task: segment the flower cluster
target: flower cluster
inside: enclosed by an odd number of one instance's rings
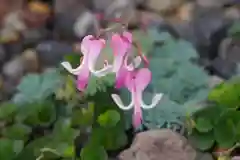
[[[114,59],[113,64],[106,63],[102,69],[98,70],[95,69],[95,65],[102,50],[106,44],[106,40],[90,35],[84,37],[81,43],[80,49],[83,55],[80,66],[74,69],[69,62],[61,62],[62,66],[72,74],[77,76],[77,87],[80,91],[84,91],[88,84],[89,79],[91,74],[97,77],[101,77],[106,75],[110,73],[116,73],[116,78],[115,87],[119,89],[125,87],[131,92],[132,100],[128,106],[124,106],[118,94],[113,94],[111,95],[114,101],[120,108],[124,110],[128,110],[134,107],[133,124],[136,128],[141,124],[142,120],[142,112],[141,107],[144,109],[149,109],[155,107],[161,99],[163,94],[159,93],[154,96],[150,105],[144,104],[142,97],[143,92],[150,82],[152,77],[150,70],[146,67],[142,68],[138,68],[142,61],[146,62],[146,58],[143,56],[138,56],[134,58],[132,62],[128,65],[128,61],[130,58],[130,50],[133,45],[132,34],[129,32],[125,31],[120,34],[116,33],[112,34],[110,44],[113,51]]]

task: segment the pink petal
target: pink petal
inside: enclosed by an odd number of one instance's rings
[[[111,46],[113,50],[115,56],[120,55],[125,55],[125,54],[129,48],[130,45],[131,47],[132,37],[131,33],[127,32],[125,32],[124,31],[123,36],[122,36],[118,34],[113,34],[112,37],[111,42]]]
[[[131,41],[132,41],[131,37],[131,33],[126,32],[126,34],[124,31],[123,36],[122,36],[118,34],[114,34],[112,35],[111,46],[113,50],[113,52],[115,56],[114,62],[113,63],[113,67],[114,65],[113,71],[116,72],[120,69],[123,62],[124,58],[128,51],[131,45]]]
[[[88,54],[91,43],[91,39],[94,38],[92,35],[87,35],[89,36],[85,36],[82,41],[81,44],[81,48],[80,46],[81,50],[81,51],[83,55]]]
[[[128,48],[130,48],[132,44],[132,33],[130,32],[125,32],[127,31],[123,32],[122,36],[123,34],[123,38],[124,36],[128,41],[127,42],[123,39],[127,44],[128,46]],[[128,42],[130,43],[127,43]]]
[[[105,45],[105,40],[101,39],[97,40],[91,40],[90,44],[89,45],[90,48],[88,53],[89,57],[88,62],[89,68],[91,72],[96,72],[94,68],[95,68],[95,65],[98,58],[101,52],[101,51]]]
[[[135,108],[133,118],[133,124],[134,128],[138,128],[142,123],[142,113],[141,109],[138,111],[137,112]]]
[[[145,68],[140,68],[142,69],[138,70],[135,76],[135,83],[138,91],[142,91],[147,87],[151,80],[151,71],[149,69]]]
[[[125,79],[127,75],[129,72],[125,67],[121,67],[119,71],[117,72],[116,77],[115,88],[119,89],[119,88],[123,87],[124,83],[125,83]]]
[[[139,91],[143,91],[147,86],[150,83],[151,79],[151,73],[149,69],[145,68],[140,68],[142,69],[131,71],[128,72],[130,73],[126,76],[125,81],[125,85],[129,90],[130,91],[132,90],[135,85],[138,92]]]
[[[137,72],[135,70],[133,71],[129,71],[127,75],[125,77],[124,84],[129,91],[132,92],[134,88],[135,85],[134,82],[135,84],[134,80],[135,79],[133,79]]]
[[[141,125],[142,121],[142,112],[139,100],[136,94],[136,91],[137,90],[133,90],[134,94],[133,92],[133,96],[132,98],[134,99],[134,109],[133,120],[133,124],[134,128],[137,128]]]
[[[77,87],[80,91],[84,91],[87,86],[89,80],[90,74],[90,70],[89,72],[88,66],[87,59],[85,64],[85,62],[82,62],[82,66],[81,70],[78,75],[77,78]],[[86,58],[88,58],[87,56]]]

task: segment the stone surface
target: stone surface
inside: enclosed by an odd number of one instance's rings
[[[54,22],[54,31],[55,35],[61,39],[71,40],[76,39],[76,37],[74,31],[74,25],[77,19],[86,9],[82,1],[74,0],[64,1],[66,0],[56,0],[55,2],[54,9],[55,13]],[[84,30],[86,29],[81,29]]]
[[[217,76],[211,76],[211,78],[209,80],[209,87],[212,88],[221,83],[224,81],[223,79]]]
[[[92,32],[96,29],[97,30],[99,25],[95,15],[93,15],[90,11],[86,11],[82,13],[76,20],[73,27],[74,33],[77,37],[81,38],[85,36],[87,34],[94,34],[90,32]]]
[[[211,42],[210,37],[211,39],[211,36],[225,25],[229,24],[227,23],[229,22],[225,20],[224,13],[221,9],[207,8],[195,8],[195,10],[193,19],[192,24],[194,28],[195,33],[195,37],[199,38],[198,39],[198,44],[204,46],[209,46]]]
[[[224,13],[226,18],[232,20],[239,20],[240,18],[240,9],[238,7],[234,6],[229,8],[228,7],[225,11],[225,13]]]
[[[182,4],[187,1],[183,0],[147,0],[146,5],[149,8],[158,12],[163,12],[161,13],[171,11],[177,8]]]
[[[215,59],[212,63],[212,68],[214,72],[215,73],[219,76],[225,78],[223,79],[228,79],[234,75],[236,74],[237,70],[237,64],[233,62],[223,59],[219,57]]]
[[[197,155],[195,160],[214,160],[212,155],[209,153],[204,153],[199,151],[198,150]]]
[[[231,38],[227,38],[223,40],[220,45],[219,50],[219,56],[223,59],[227,60],[231,62],[240,63],[240,41],[238,40],[236,40]]]
[[[170,130],[166,129],[161,129],[163,130],[152,130],[144,132],[138,133],[135,138],[133,143],[130,148],[124,151],[118,156],[119,160],[194,160],[196,156],[196,151],[188,144],[186,139],[180,135]]]
[[[225,5],[232,4],[236,1],[234,0],[196,0],[198,5],[204,7],[223,7]]]
[[[69,54],[74,52],[73,46],[67,43],[55,41],[50,40],[48,41],[44,41],[37,45],[36,47],[36,51],[38,55],[39,61],[40,61],[42,65],[51,66],[55,66],[59,65],[59,64],[63,59],[65,55]]]
[[[19,79],[23,76],[24,72],[24,62],[22,58],[18,56],[8,62],[3,66],[3,75],[9,79],[13,80],[15,82],[19,81]]]
[[[3,42],[15,41],[19,39],[19,33],[26,29],[28,29],[27,28],[21,16],[21,11],[15,11],[17,12],[12,12],[5,16],[3,23],[3,26],[0,32],[1,40]]]
[[[32,72],[38,72],[40,70],[40,66],[37,54],[35,50],[33,49],[28,49],[24,51],[21,56],[22,56],[24,63],[25,68],[25,72],[29,73]]]

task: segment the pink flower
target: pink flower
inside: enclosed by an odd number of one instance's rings
[[[126,72],[134,70],[135,67],[140,65],[141,61],[141,57],[140,56],[136,57],[130,65],[127,64],[127,63],[129,56],[130,53],[129,52],[131,48],[132,44],[132,34],[129,32],[123,32],[122,35],[117,34],[113,34],[112,37],[111,42],[111,46],[113,50],[114,57],[113,68],[113,72],[117,73],[116,74],[116,82],[115,86],[116,88],[120,88],[123,86]]]
[[[81,63],[77,68],[73,69],[70,63],[68,62],[63,62],[61,63],[63,67],[71,73],[78,76],[77,81],[77,86],[79,90],[83,91],[86,87],[88,83],[89,78],[91,73],[96,76],[99,77],[105,76],[107,74],[112,71],[112,66],[108,65],[101,69],[97,71],[95,69],[95,65],[98,58],[101,52],[101,51],[105,45],[105,40],[103,39],[93,39],[95,38],[91,35],[84,37],[81,44],[81,51],[83,55],[83,59]]]
[[[143,92],[151,80],[151,74],[150,70],[146,68],[143,68],[135,71],[133,71],[125,72],[124,75],[126,78],[124,82],[124,84],[131,93],[132,97],[132,99],[129,105],[128,106],[124,106],[119,96],[115,94],[113,94],[111,95],[114,101],[119,107],[120,108],[124,110],[128,110],[134,107],[133,124],[136,129],[141,123],[142,119],[142,112],[141,107],[144,109],[149,109],[154,107],[158,104],[161,99],[163,95],[164,94],[159,93],[154,96],[150,105],[145,104],[143,101],[142,96]]]

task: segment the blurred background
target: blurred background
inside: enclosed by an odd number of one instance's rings
[[[41,72],[43,68],[59,64],[65,55],[74,52],[74,45],[81,40],[84,35],[96,33],[96,21],[100,27],[106,27],[110,22],[102,19],[97,20],[95,15],[100,14],[107,18],[121,18],[123,21],[127,19],[129,23],[129,29],[136,29],[155,25],[163,30],[166,30],[175,37],[185,39],[192,43],[197,50],[201,57],[200,62],[211,74],[215,74],[226,79],[232,75],[237,66],[236,64],[240,61],[240,40],[233,40],[228,36],[229,30],[235,22],[238,22],[240,18],[240,5],[238,0],[0,0],[0,23],[1,27],[0,34],[0,99],[4,99],[10,95],[15,91],[15,87],[18,83],[23,75],[29,72]]]

